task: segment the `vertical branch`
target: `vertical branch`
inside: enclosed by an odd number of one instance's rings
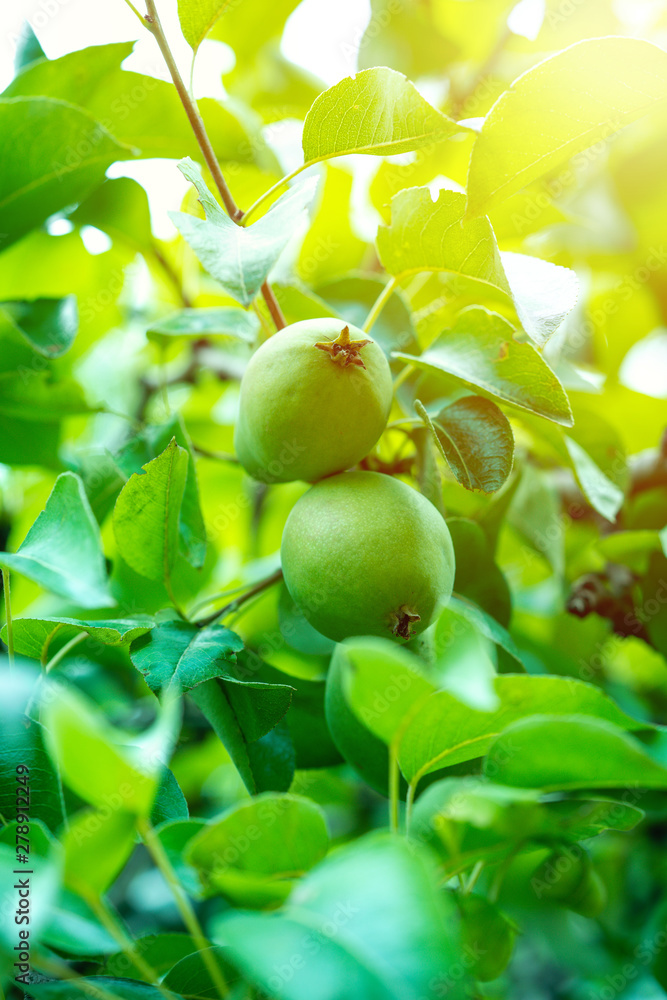
[[[181,76],[163,30],[154,0],[146,0],[147,13],[145,17],[145,24],[156,40],[162,54],[207,166],[212,176],[229,217],[240,226],[244,212],[237,206],[221,170],[196,102],[191,96]],[[262,294],[277,328],[281,329],[286,326],[286,322],[274,293],[266,280],[262,286]]]

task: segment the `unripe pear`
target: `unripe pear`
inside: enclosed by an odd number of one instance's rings
[[[311,482],[354,466],[372,449],[386,426],[392,400],[392,380],[388,363],[380,347],[362,331],[338,319],[322,318],[296,323],[275,334],[258,349],[249,362],[241,383],[239,417],[234,438],[237,457],[249,474],[263,482],[284,482],[302,479]]]
[[[438,607],[451,596],[455,569],[454,551],[447,526],[439,512],[424,496],[394,477],[373,472],[358,471],[339,474],[319,482],[297,501],[286,522],[280,552],[284,577],[290,595],[310,623],[324,635],[338,642],[355,635],[375,635],[405,641],[431,625]]]

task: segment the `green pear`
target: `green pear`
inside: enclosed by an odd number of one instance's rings
[[[314,481],[354,466],[373,448],[385,428],[392,402],[392,379],[388,363],[380,347],[360,330],[337,319],[321,318],[296,323],[275,334],[258,349],[249,362],[241,383],[239,416],[234,439],[237,458],[251,476],[263,482]]]
[[[421,494],[394,477],[373,472],[358,471],[339,474],[319,482],[298,500],[287,519],[282,538],[281,557],[285,582],[292,598],[309,622],[321,633],[337,642],[354,635],[375,635],[405,641],[430,626],[440,605],[451,596],[455,570],[454,550],[446,523],[434,506]]]

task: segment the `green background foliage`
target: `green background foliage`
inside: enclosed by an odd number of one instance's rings
[[[133,25],[155,56],[155,76],[125,68],[134,40],[95,45],[48,59],[30,30],[17,53],[16,73],[0,98],[0,559],[4,598],[0,671],[0,858],[8,900],[22,820],[16,809],[17,765],[29,767],[32,997],[122,999],[336,1000],[661,998],[667,996],[667,874],[664,861],[667,775],[667,332],[666,4],[505,0],[371,0],[368,26],[357,42],[358,72],[329,86],[286,58],[279,42],[298,0],[177,0],[180,29],[195,72],[225,44],[224,97],[194,100],[176,70],[152,0]],[[280,578],[280,543],[284,522],[308,483],[261,484],[245,474],[232,449],[241,378],[252,353],[287,324],[321,316],[369,330],[391,365],[395,396],[387,428],[360,468],[396,477],[424,494],[447,519],[456,555],[455,594],[430,628],[404,645],[362,635],[334,643],[311,627]],[[153,190],[128,175],[138,162],[159,160],[168,171],[171,230],[157,223]],[[5,905],[0,922],[0,986],[12,997],[17,924]]]

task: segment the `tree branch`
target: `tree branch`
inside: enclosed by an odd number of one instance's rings
[[[147,13],[144,19],[148,29],[155,38],[162,54],[207,166],[213,178],[228,215],[239,226],[245,213],[237,206],[221,170],[196,102],[189,93],[180,74],[162,27],[154,0],[146,0]],[[267,281],[263,283],[262,292],[271,315],[278,329],[282,329],[287,325],[277,300]]]

